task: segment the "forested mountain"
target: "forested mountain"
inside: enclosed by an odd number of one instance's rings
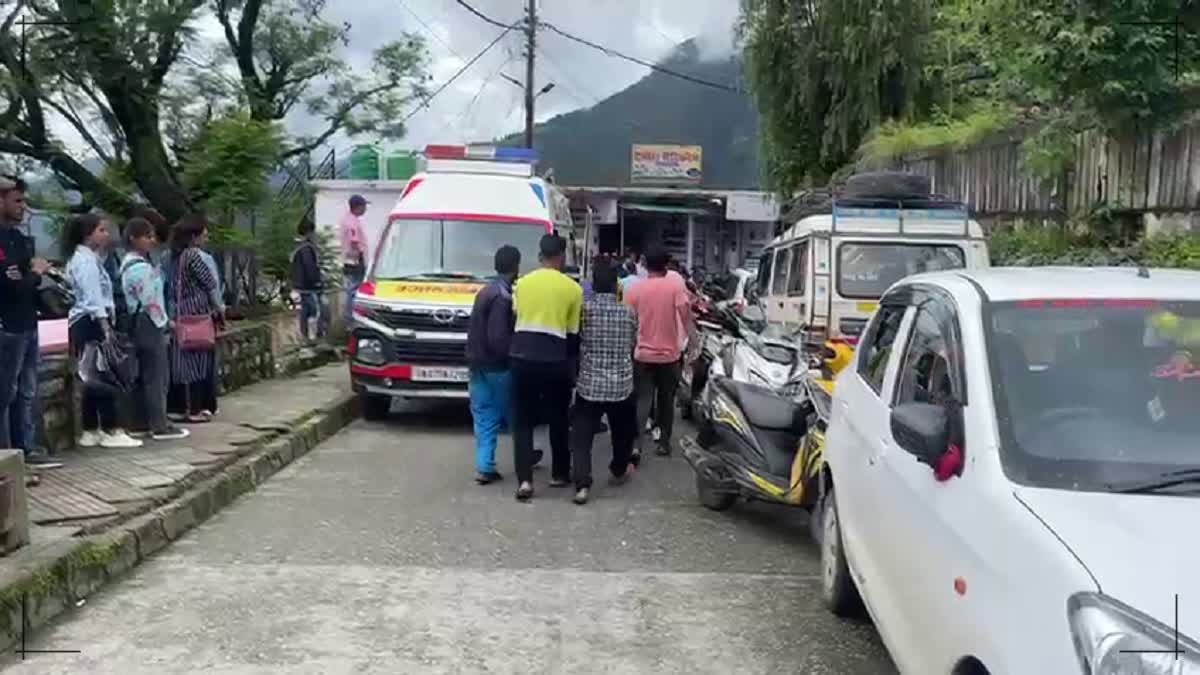
[[[759,184],[757,118],[749,96],[700,85],[660,72],[652,72],[638,82],[591,107],[558,116],[537,126],[534,143],[544,166],[552,167],[559,184],[583,186],[628,185],[630,156],[632,144],[691,144],[703,146],[703,183],[704,187],[756,189]],[[695,43],[686,41],[659,65],[711,82],[741,87],[742,71],[740,60],[702,61]],[[523,143],[523,133],[501,139],[503,144],[512,145]]]

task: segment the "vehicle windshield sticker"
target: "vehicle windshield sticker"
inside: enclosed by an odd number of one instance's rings
[[[1157,379],[1174,379],[1181,382],[1185,380],[1200,378],[1200,369],[1195,366],[1191,352],[1185,351],[1179,351],[1174,354],[1170,362],[1154,369],[1153,377]]]
[[[1153,422],[1156,423],[1161,422],[1166,416],[1166,412],[1160,398],[1157,396],[1147,403],[1147,410]]]

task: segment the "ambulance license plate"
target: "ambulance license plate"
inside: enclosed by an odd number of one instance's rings
[[[413,368],[412,375],[413,381],[422,382],[440,382],[467,383],[469,380],[469,372],[468,368],[451,367],[424,367],[418,366]]]

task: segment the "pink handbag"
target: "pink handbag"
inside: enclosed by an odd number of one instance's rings
[[[216,340],[215,326],[211,313],[201,315],[178,315],[175,320],[175,328],[174,332],[177,345],[181,351],[207,351],[214,348]],[[175,294],[177,312],[181,304],[181,296],[187,250],[179,257]]]

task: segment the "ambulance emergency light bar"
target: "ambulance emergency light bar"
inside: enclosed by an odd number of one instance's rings
[[[425,158],[433,160],[477,160],[514,163],[532,164],[538,160],[534,149],[510,147],[499,147],[488,145],[475,146],[469,145],[436,145],[430,144],[425,149]]]

